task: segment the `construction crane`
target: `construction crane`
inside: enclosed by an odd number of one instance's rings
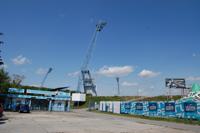
[[[81,68],[81,72],[79,76],[77,88],[77,92],[81,92],[81,84],[83,84],[84,92],[88,94],[88,93],[91,94],[97,95],[96,89],[96,85],[95,85],[91,76],[91,74],[88,68],[89,63],[91,59],[92,53],[96,44],[97,36],[98,38],[98,33],[102,31],[102,30],[105,26],[107,23],[104,21],[99,21],[99,23],[97,23],[94,34],[92,38],[91,44],[90,44],[83,63]]]
[[[41,86],[42,88],[49,74],[50,73],[52,73],[50,72],[54,69],[50,68],[49,69],[45,75],[41,83]]]

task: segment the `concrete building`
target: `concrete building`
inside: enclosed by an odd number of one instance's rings
[[[17,111],[20,104],[24,104],[29,105],[29,106],[31,110],[48,111],[62,111],[62,112],[71,110],[70,109],[70,102],[71,98],[70,93],[68,93],[60,91],[45,91],[41,90],[23,89],[13,88],[9,88],[8,92],[10,93],[5,95],[4,96],[4,109],[6,110],[10,110]]]

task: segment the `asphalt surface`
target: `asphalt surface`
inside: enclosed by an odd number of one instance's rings
[[[146,120],[141,119],[129,118],[118,116],[114,116],[106,114],[102,114],[93,112],[88,112],[85,110],[75,110],[72,112],[38,112],[26,113],[8,112],[4,112],[5,115],[3,119],[0,119],[0,133],[142,133],[196,133],[200,133],[200,126],[196,126],[181,124],[172,123],[156,121]]]

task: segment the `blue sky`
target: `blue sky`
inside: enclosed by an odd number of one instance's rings
[[[1,39],[6,43],[2,48],[2,56],[6,64],[6,68],[10,74],[20,74],[26,77],[22,84],[31,85],[40,85],[45,72],[52,66],[53,70],[46,81],[45,86],[50,87],[57,87],[69,85],[72,89],[76,89],[77,85],[77,71],[79,71],[95,28],[95,24],[100,20],[105,20],[108,24],[99,36],[97,42],[89,67],[93,74],[98,90],[98,95],[112,95],[116,94],[116,84],[115,77],[120,76],[121,95],[136,95],[138,88],[141,95],[156,95],[165,94],[166,90],[164,84],[165,77],[182,78],[186,78],[188,85],[194,82],[200,83],[200,76],[199,72],[200,64],[200,1],[196,0],[121,0],[21,0],[0,0],[0,32],[5,33]]]

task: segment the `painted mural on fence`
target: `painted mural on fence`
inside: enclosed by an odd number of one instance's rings
[[[193,84],[191,92],[188,95],[188,96],[181,99],[177,101],[176,102],[176,116],[182,118],[186,118],[199,119],[200,121],[200,86],[197,84]]]
[[[200,120],[200,86],[197,84],[193,84],[191,92],[185,97],[179,100],[175,101],[158,101],[160,102],[152,101],[149,102],[145,101],[135,101],[121,102],[120,107],[120,113],[123,114],[141,115],[145,116],[164,117],[175,117],[179,118],[196,119]],[[112,112],[111,111],[113,107],[112,105],[111,107],[112,102],[104,102],[100,103],[101,108],[102,107],[105,106],[105,109],[103,110],[99,109],[102,111]]]

